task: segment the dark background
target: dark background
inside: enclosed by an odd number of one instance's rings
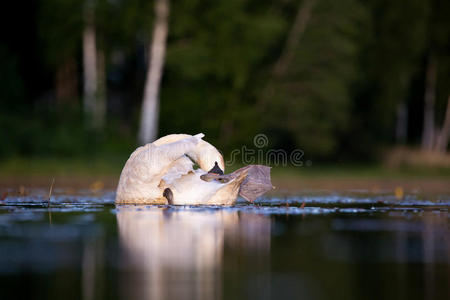
[[[160,99],[159,136],[171,133],[205,133],[207,139],[227,154],[234,148],[251,144],[254,134],[263,133],[269,137],[269,147],[288,150],[302,149],[307,157],[316,161],[380,162],[401,145],[413,150],[420,147],[423,129],[424,99],[428,69],[434,65],[435,82],[431,89],[435,95],[434,120],[437,133],[444,121],[450,84],[450,5],[448,1],[430,0],[376,0],[310,1],[311,7],[304,30],[296,36],[292,32],[296,17],[307,1],[284,0],[270,1],[235,0],[219,1],[196,0],[192,1],[171,1],[169,32]],[[83,66],[82,61],[83,1],[34,0],[25,3],[9,1],[2,5],[0,20],[0,103],[0,158],[5,160],[15,157],[45,157],[126,156],[138,145],[137,136],[153,21],[153,1],[135,0],[93,1],[97,47],[104,57],[106,121],[100,128],[90,128],[83,112]],[[288,42],[293,34],[295,43]]]

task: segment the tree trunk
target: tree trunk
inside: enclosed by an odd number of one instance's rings
[[[68,58],[63,64],[59,65],[56,74],[55,81],[56,99],[58,104],[70,102],[78,98],[78,91],[77,87],[78,83],[77,78],[77,66],[75,60],[72,58]]]
[[[95,28],[93,22],[93,9],[91,5],[87,5],[85,12],[85,25],[83,33],[83,71],[84,105],[84,110],[89,123],[89,128],[92,125],[90,121],[93,117],[95,109],[95,100],[97,92],[97,57]]]
[[[397,109],[397,114],[396,135],[396,140],[398,144],[405,144],[407,137],[408,109],[403,100],[398,106]]]
[[[107,94],[106,83],[106,67],[104,51],[100,49],[97,54],[97,88],[96,103],[95,116],[98,128],[103,128],[105,124],[106,118],[106,98]]]
[[[139,143],[144,144],[150,142],[156,139],[158,130],[159,106],[159,91],[163,70],[166,48],[166,42],[168,31],[169,5],[169,0],[156,0],[154,9],[155,11],[155,20],[151,45],[149,48],[149,63],[144,91],[139,134]]]
[[[84,99],[84,110],[86,117],[88,128],[98,129],[96,130],[103,128],[105,119],[105,95],[104,91],[99,91],[99,83],[104,83],[104,60],[103,53],[98,54],[96,42],[96,35],[94,17],[94,5],[93,1],[88,1],[85,8],[85,25],[83,33],[83,67],[84,71],[83,75]],[[99,68],[101,69],[99,75]]]
[[[429,151],[433,150],[434,140],[434,134],[435,130],[434,119],[435,94],[436,78],[436,62],[433,56],[430,54],[428,61],[427,69],[426,74],[426,82],[424,100],[424,119],[423,123],[422,144],[421,146],[423,151]]]
[[[296,47],[297,47],[302,35],[305,30],[311,15],[312,10],[317,0],[303,0],[301,3],[295,19],[291,29],[288,35],[284,49],[280,57],[276,63],[273,71],[275,76],[280,76],[285,73],[286,70],[290,63],[291,63],[294,56]]]
[[[449,95],[447,103],[446,113],[444,121],[442,128],[439,132],[437,138],[436,146],[435,149],[436,151],[441,153],[445,153],[449,142],[450,134],[450,95]]]

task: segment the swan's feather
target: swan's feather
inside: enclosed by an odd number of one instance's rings
[[[260,165],[251,165],[240,169],[234,172],[240,173],[247,169],[247,176],[240,186],[239,196],[243,197],[247,200],[252,202],[270,190],[274,189],[271,182],[270,171],[271,167]]]
[[[165,186],[170,186],[174,188],[179,192],[180,192],[180,188],[177,183],[178,183],[178,179],[187,174],[194,171],[193,166],[193,162],[187,157],[185,156],[181,158],[172,163],[171,167],[167,172],[162,178],[161,180],[164,181]]]

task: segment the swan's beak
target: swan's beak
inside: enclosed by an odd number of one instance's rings
[[[217,162],[215,162],[215,164],[213,168],[205,174],[200,176],[201,179],[208,182],[215,180],[220,181],[218,182],[224,183],[228,182],[231,178],[226,178],[228,177],[224,176],[223,170],[219,167]]]
[[[221,175],[213,173],[207,173],[205,174],[200,176],[201,179],[208,182],[215,181],[222,183],[226,183],[233,179],[233,178],[227,175]]]
[[[223,170],[219,167],[218,162],[216,161],[214,166],[210,171],[209,169],[208,173],[213,174],[220,175],[224,175],[224,174]]]

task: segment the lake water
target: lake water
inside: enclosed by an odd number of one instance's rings
[[[373,194],[360,191],[346,193],[306,192],[298,196],[265,198],[251,204],[241,201],[234,207],[114,206],[114,191],[94,195],[87,191],[67,194],[64,190],[55,190],[48,208],[47,191],[37,189],[28,191],[28,195],[15,195],[11,191],[0,203],[0,299],[283,299],[450,299],[450,238],[449,221],[450,195],[425,196],[416,194],[398,198],[388,193]]]

